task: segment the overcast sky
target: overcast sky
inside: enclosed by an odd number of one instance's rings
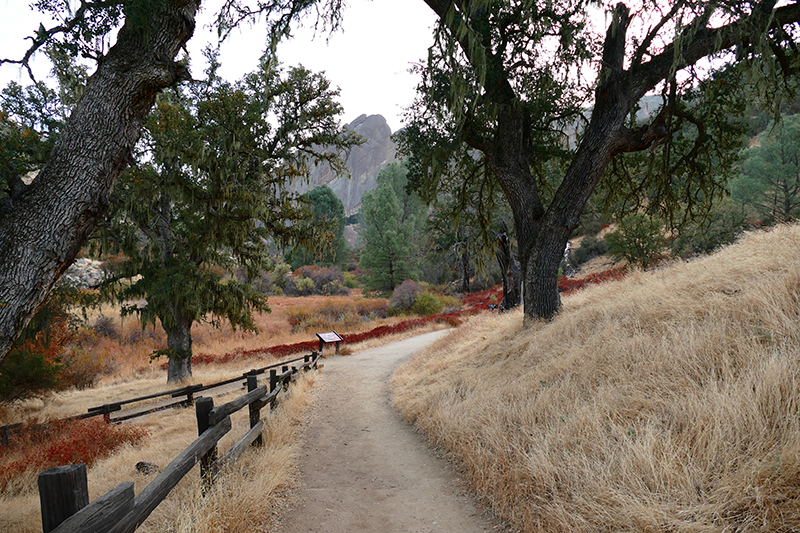
[[[298,29],[293,40],[282,45],[278,52],[279,59],[287,66],[300,64],[313,71],[325,71],[328,78],[341,89],[340,101],[344,108],[343,122],[347,124],[362,114],[382,114],[394,132],[401,127],[402,108],[410,104],[414,96],[416,77],[408,72],[413,63],[425,58],[432,39],[432,32],[435,16],[422,0],[348,0],[344,17],[343,30],[333,34],[326,43],[327,35],[318,35],[314,40],[311,29]],[[0,0],[0,56],[20,58],[30,42],[23,39],[35,32],[42,18],[40,14],[31,11],[26,0]],[[267,34],[256,25],[236,31],[222,49],[222,75],[232,81],[254,69],[264,46]],[[195,78],[202,76],[201,51],[207,41],[216,38],[208,24],[213,18],[215,1],[205,1],[202,5],[207,6],[198,19],[199,24],[189,44],[190,53],[193,58],[192,72]],[[28,83],[27,75],[16,66],[0,66],[0,86],[4,87],[12,79],[24,85]],[[43,76],[48,71],[41,60],[36,75]],[[46,28],[54,24],[44,20]]]

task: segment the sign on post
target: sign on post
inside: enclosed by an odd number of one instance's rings
[[[319,339],[319,351],[321,356],[324,344],[335,343],[336,349],[336,353],[339,353],[339,343],[345,340],[339,334],[334,331],[330,331],[332,332],[316,333],[316,334]]]

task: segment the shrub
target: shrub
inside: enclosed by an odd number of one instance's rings
[[[78,320],[69,313],[69,307],[79,303],[84,296],[80,291],[67,284],[58,284],[52,291],[46,303],[33,317],[0,365],[0,400],[5,402],[37,396],[63,387],[59,374],[63,367],[60,358],[65,347],[73,337]]]
[[[297,306],[287,308],[285,312],[289,323],[292,327],[293,332],[305,331],[314,329],[318,330],[331,329],[335,327],[342,328],[352,327],[361,321],[387,318],[388,301],[384,299],[372,300],[361,299],[354,302],[338,300],[328,300],[316,306]]]
[[[686,257],[698,254],[710,253],[718,247],[730,244],[747,228],[748,222],[744,214],[730,199],[726,198],[712,209],[705,220],[699,221],[692,221],[679,228],[671,244],[672,254],[682,257]]]
[[[293,331],[299,331],[303,329],[303,325],[309,322],[313,315],[313,311],[307,307],[299,306],[288,307],[284,312],[287,316],[287,320],[292,328]]]
[[[358,287],[358,283],[355,275],[351,272],[343,273],[344,286],[351,289]]]
[[[604,227],[602,214],[595,212],[588,212],[581,216],[579,227],[577,229],[578,235],[582,234],[586,236],[596,236]]]
[[[357,314],[364,319],[372,320],[377,319],[387,318],[389,311],[389,301],[384,298],[375,298],[371,299],[360,299],[355,301],[354,304]]]
[[[575,266],[579,266],[596,257],[603,256],[606,252],[607,246],[604,240],[593,235],[586,235],[581,241],[580,245],[574,250],[570,252],[570,262]]]
[[[116,366],[110,357],[98,349],[85,350],[82,346],[75,346],[65,352],[61,358],[63,365],[60,374],[62,386],[71,386],[81,390],[93,386],[98,378],[115,370]]]
[[[617,260],[625,259],[630,263],[646,268],[654,264],[661,256],[668,242],[663,233],[663,223],[642,213],[635,213],[620,221],[618,230],[607,235],[606,240],[608,252]]]
[[[49,362],[43,353],[26,348],[11,350],[0,366],[0,401],[5,402],[32,397],[47,391],[59,388],[61,384],[59,374],[63,366],[58,359]]]
[[[440,298],[435,295],[428,292],[425,292],[418,294],[413,304],[410,309],[412,313],[423,316],[429,316],[437,314],[441,312],[444,306],[444,305]]]
[[[119,338],[119,331],[113,317],[102,315],[96,319],[92,329],[95,334],[113,339]]]
[[[297,291],[299,295],[305,296],[313,294],[315,286],[312,279],[304,277],[294,280]]]
[[[334,281],[323,286],[321,290],[321,294],[331,296],[345,296],[349,294],[350,290],[346,287],[339,281]]]
[[[395,288],[392,295],[389,300],[389,307],[390,313],[399,314],[408,312],[414,304],[418,295],[423,292],[422,286],[418,283],[412,280],[405,280],[403,283]]]

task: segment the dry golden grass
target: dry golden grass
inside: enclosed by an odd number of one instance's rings
[[[150,532],[205,533],[216,532],[269,531],[274,510],[283,492],[289,486],[296,467],[300,446],[300,420],[309,400],[308,392],[317,378],[317,373],[309,372],[293,384],[289,393],[273,413],[266,409],[261,413],[265,422],[264,447],[250,450],[234,465],[224,472],[208,496],[202,497],[198,465],[186,476],[136,532]],[[178,409],[164,412],[141,419],[141,423],[150,430],[151,436],[139,447],[126,447],[89,469],[89,490],[92,501],[123,481],[134,481],[136,495],[158,474],[146,475],[138,474],[133,465],[140,461],[151,462],[163,468],[198,436],[194,409]],[[0,531],[41,533],[38,495],[32,478],[30,492],[12,497],[0,494]],[[219,442],[220,455],[248,429],[247,409],[233,415],[233,429]],[[217,405],[229,401],[243,392],[236,391],[214,399]]]
[[[84,335],[82,350],[96,358],[106,360],[106,365],[113,370],[98,379],[94,387],[81,390],[71,389],[41,398],[0,405],[0,426],[36,418],[41,421],[84,413],[89,407],[163,391],[169,388],[166,384],[166,371],[160,367],[164,360],[150,361],[152,351],[166,347],[166,338],[161,328],[147,327],[143,332],[139,320],[131,317],[122,320],[119,316],[119,310],[108,305],[89,314],[89,324],[94,325],[100,316],[113,317],[112,324],[117,331],[116,340],[103,335]],[[355,301],[362,297],[359,290],[353,290],[350,295],[337,297],[313,296],[295,298],[281,297],[270,297],[271,313],[258,314],[254,317],[260,333],[232,331],[230,327],[215,328],[208,324],[195,324],[192,329],[194,353],[224,354],[238,350],[244,351],[283,344],[291,344],[315,339],[313,332],[292,333],[285,311],[289,308],[303,306],[312,308],[326,301]],[[210,383],[226,379],[248,370],[272,364],[279,360],[268,355],[221,364],[194,365],[191,383]],[[359,333],[384,324],[392,324],[402,321],[405,316],[359,323],[356,327],[341,329],[340,333]],[[350,350],[362,348],[350,346]]]
[[[767,233],[756,233],[708,258],[628,276],[625,280],[597,286],[565,298],[563,311],[551,322],[523,329],[521,312],[473,320],[467,333],[452,334],[404,365],[395,376],[396,407],[465,470],[475,491],[518,531],[646,531],[717,532],[800,531],[800,230],[800,226],[784,226]]]

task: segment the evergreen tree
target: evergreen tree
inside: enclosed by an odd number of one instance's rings
[[[319,185],[304,195],[302,199],[309,203],[311,212],[311,217],[308,223],[318,229],[323,228],[329,228],[331,232],[331,240],[322,242],[314,243],[310,246],[300,244],[294,247],[287,255],[286,259],[291,265],[292,269],[296,269],[304,265],[315,264],[340,264],[344,261],[347,250],[347,244],[344,238],[345,214],[343,204],[328,185]]]
[[[272,264],[266,247],[270,240],[280,245],[329,237],[306,222],[309,216],[294,196],[286,192],[283,184],[304,173],[313,161],[326,161],[339,170],[344,165],[333,152],[319,152],[321,145],[347,149],[358,139],[340,128],[336,119],[342,108],[333,100],[338,94],[322,76],[297,67],[284,74],[265,60],[258,70],[238,83],[223,82],[215,75],[218,65],[212,56],[207,83],[196,87],[194,93],[161,98],[146,124],[147,142],[139,163],[119,177],[109,224],[102,230],[112,249],[127,257],[115,270],[113,298],[126,304],[122,312],[139,314],[144,324],[160,322],[167,334],[167,349],[159,352],[169,357],[168,382],[191,376],[192,323],[205,319],[218,326],[224,319],[234,327],[256,331],[251,311],[268,311],[266,296],[256,291],[250,281]],[[238,282],[233,273],[244,267],[247,279]],[[143,298],[144,305],[128,303]]]
[[[362,236],[365,242],[361,255],[360,267],[368,272],[365,281],[367,288],[377,291],[387,292],[392,290],[406,279],[416,279],[415,262],[426,209],[420,200],[404,190],[406,177],[404,168],[397,164],[390,164],[379,172],[377,188],[367,192],[362,199]]]
[[[775,222],[789,220],[800,215],[800,115],[790,115],[783,118],[780,124],[774,124],[757,137],[755,145],[743,151],[742,156],[743,160],[741,175],[731,183],[732,197],[740,204],[751,209],[755,215],[766,221]]]

